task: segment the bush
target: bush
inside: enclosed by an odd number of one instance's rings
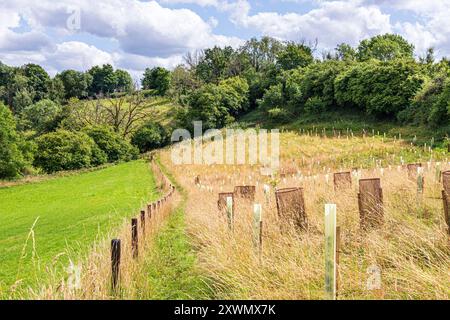
[[[16,125],[12,114],[8,107],[1,102],[0,103],[0,179],[8,179],[17,177],[25,168],[27,163],[22,151],[24,145],[16,131]]]
[[[268,115],[270,119],[277,121],[287,121],[289,120],[289,116],[288,112],[284,109],[280,108],[273,108],[269,110],[268,111]]]
[[[142,153],[164,146],[168,141],[168,135],[164,127],[157,123],[153,122],[148,122],[137,130],[133,135],[131,141],[133,145],[137,147],[140,151]]]
[[[326,111],[327,107],[327,103],[322,98],[314,96],[308,99],[305,104],[305,112],[309,114],[316,114],[316,115]]]
[[[136,158],[138,153],[136,149],[127,141],[120,135],[112,130],[111,128],[104,126],[96,126],[92,127],[87,127],[82,130],[92,139],[100,149],[102,151],[106,154],[107,162],[128,161]]]
[[[63,170],[74,170],[88,167],[100,164],[102,158],[104,159],[96,148],[95,142],[87,135],[81,132],[76,133],[64,130],[54,132],[43,135],[36,139],[37,151],[34,162],[35,166],[42,168],[45,172],[50,173]]]
[[[58,117],[62,109],[59,105],[48,99],[44,99],[36,103],[25,108],[22,114],[22,118],[21,120],[22,126],[26,129],[34,130],[39,133],[47,132],[53,130],[57,127]]]

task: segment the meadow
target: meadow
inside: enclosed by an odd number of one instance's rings
[[[12,295],[30,287],[39,287],[46,283],[50,276],[58,278],[54,273],[65,271],[71,261],[76,262],[80,255],[88,253],[96,241],[102,240],[105,235],[121,225],[124,218],[128,218],[138,210],[144,202],[154,199],[159,195],[155,185],[154,178],[147,162],[140,160],[134,162],[119,164],[95,171],[61,177],[50,177],[46,180],[0,188],[0,257],[0,293]]]
[[[199,267],[203,272],[204,277],[210,279],[216,297],[223,299],[323,299],[325,274],[324,239],[324,205],[331,202],[337,205],[337,222],[341,229],[340,258],[338,276],[338,299],[450,299],[450,246],[441,197],[442,184],[439,180],[439,171],[450,169],[447,150],[418,147],[397,138],[386,138],[382,135],[366,136],[323,136],[319,133],[286,132],[281,133],[281,168],[274,177],[262,176],[258,165],[181,165],[172,167],[172,174],[188,192],[188,200],[186,209],[187,231],[198,254]],[[365,232],[360,229],[357,194],[358,180],[364,178],[381,178],[384,202],[384,223],[382,227]],[[256,187],[255,203],[262,204],[263,229],[261,257],[255,250],[253,243],[253,203],[235,203],[233,232],[229,228],[226,215],[218,210],[217,204],[219,192],[233,192],[235,186],[252,185]],[[307,232],[300,232],[278,216],[274,189],[286,187],[303,187],[306,211],[310,227]],[[409,179],[405,164],[421,161],[424,169],[425,186],[423,195],[417,192],[417,181]],[[337,192],[333,186],[333,172],[352,171],[352,188]],[[367,285],[374,267],[381,269],[381,290],[371,290]],[[171,153],[167,151],[161,155],[162,162],[169,167]],[[269,186],[269,193],[263,193],[264,185]]]

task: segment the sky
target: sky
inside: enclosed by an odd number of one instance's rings
[[[317,43],[317,54],[332,49],[342,42],[355,46],[363,39],[386,33],[400,34],[415,45],[416,56],[422,56],[428,47],[434,47],[438,58],[450,55],[450,0],[244,0],[154,0],[150,1],[128,0],[0,0],[0,61],[9,65],[19,66],[28,63],[40,63],[52,76],[65,69],[86,70],[95,65],[110,63],[115,67],[129,71],[135,79],[139,79],[146,67],[162,66],[170,69],[183,62],[183,56],[187,53],[217,45],[238,47],[250,38],[267,35],[283,40],[304,41],[308,43]]]

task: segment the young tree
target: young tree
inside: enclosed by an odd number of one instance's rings
[[[152,89],[156,91],[159,96],[164,96],[169,88],[170,84],[170,72],[164,68],[160,67],[156,67],[151,69],[147,68],[144,73],[144,76],[141,82],[144,89]]]
[[[51,131],[57,127],[57,119],[62,109],[61,106],[49,99],[45,99],[26,107],[22,112],[21,123],[24,129],[33,130],[40,134]]]

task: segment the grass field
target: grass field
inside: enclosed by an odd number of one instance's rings
[[[324,205],[331,202],[337,205],[337,222],[341,229],[338,299],[450,299],[450,250],[441,196],[442,183],[438,181],[437,170],[449,170],[448,154],[446,150],[431,150],[413,146],[407,142],[381,136],[328,137],[300,134],[296,131],[284,132],[280,136],[281,171],[290,172],[284,177],[277,175],[272,178],[260,174],[259,165],[188,165],[172,166],[173,175],[188,192],[186,211],[187,229],[197,250],[199,266],[203,275],[211,281],[215,297],[222,299],[323,299],[325,274],[324,245]],[[252,207],[247,203],[236,202],[233,231],[229,230],[226,215],[217,208],[218,192],[232,192],[237,185],[256,185],[256,203],[262,204],[263,216],[263,242],[261,260],[255,253],[252,241]],[[382,227],[363,234],[360,229],[358,205],[358,178],[380,178],[383,190],[385,223]],[[300,187],[304,189],[305,205],[310,227],[307,232],[300,232],[278,216],[274,188]],[[333,172],[358,168],[358,176],[352,175],[352,188],[338,193],[333,187]],[[409,179],[404,165],[418,161],[423,162],[425,186],[423,195],[417,194],[417,181]],[[369,271],[374,266],[381,269],[381,290],[368,289]],[[171,162],[169,150],[160,157],[167,168]],[[263,191],[263,184],[270,185],[270,191],[266,196]],[[198,175],[201,185],[195,186],[194,181]]]
[[[134,215],[144,202],[153,199],[157,196],[153,177],[147,163],[142,160],[114,166],[100,170],[67,177],[55,178],[40,182],[0,189],[0,289],[7,290],[13,285],[18,288],[44,281],[50,270],[59,269],[68,266],[69,257],[75,259],[78,254],[88,251],[94,241],[122,222],[122,218]],[[29,232],[34,224],[33,233]]]

